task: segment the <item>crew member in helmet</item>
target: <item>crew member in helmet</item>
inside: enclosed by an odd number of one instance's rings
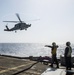
[[[51,48],[52,60],[51,65],[49,66],[53,67],[54,61],[56,63],[57,67],[58,68],[59,68],[59,64],[56,56],[57,55],[56,51],[57,53],[58,44],[57,46],[55,42],[53,42],[52,45],[53,46],[45,45],[45,47],[50,47]]]
[[[66,42],[65,55],[64,53],[65,59],[66,70],[71,70],[71,65],[72,67],[71,60],[72,49],[70,45],[72,44],[70,42]]]

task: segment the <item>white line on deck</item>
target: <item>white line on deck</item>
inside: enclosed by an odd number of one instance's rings
[[[0,73],[0,74],[6,72],[10,71],[11,70],[15,70],[19,68],[24,67],[28,65],[31,65],[33,63],[28,63],[30,64],[26,64],[15,67],[9,68],[5,70],[1,70]]]
[[[33,73],[35,75],[40,75],[42,73],[37,72],[30,70],[32,71],[27,71],[24,73]]]

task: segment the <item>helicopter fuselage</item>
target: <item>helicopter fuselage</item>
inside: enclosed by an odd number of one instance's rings
[[[13,28],[16,30],[25,30],[23,29],[27,30],[27,28],[31,26],[31,24],[21,23],[17,23],[19,24],[15,24],[15,26]]]
[[[20,21],[2,21],[5,22],[9,22],[18,23],[13,26],[15,27],[9,28],[8,27],[6,24],[6,29],[3,30],[6,31],[12,31],[21,30],[25,30],[23,29],[27,30],[28,27],[31,27],[31,24],[27,24],[23,21],[21,20],[18,13],[16,13],[16,15],[19,20]]]
[[[10,31],[21,30],[25,30],[23,29],[27,30],[27,28],[31,26],[31,24],[21,23],[17,23],[19,24],[15,24],[15,26],[13,28],[9,29],[7,25],[6,28],[8,28],[3,30],[5,31]]]

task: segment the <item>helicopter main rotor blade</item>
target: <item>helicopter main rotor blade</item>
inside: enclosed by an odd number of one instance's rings
[[[20,21],[4,21],[2,22],[7,22],[18,23]]]
[[[29,20],[25,22],[33,21],[41,20],[39,19],[35,19],[33,20]]]
[[[20,22],[22,22],[19,16],[20,15],[16,13],[16,15],[18,18]]]

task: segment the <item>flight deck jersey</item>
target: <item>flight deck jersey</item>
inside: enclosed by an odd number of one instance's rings
[[[52,52],[51,50],[52,55],[55,55],[57,50],[57,47],[52,47]]]

